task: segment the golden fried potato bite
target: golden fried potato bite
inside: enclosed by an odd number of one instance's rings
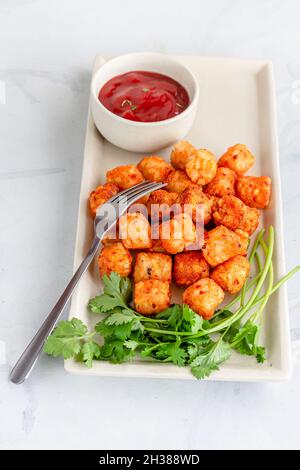
[[[213,214],[213,218],[216,225],[223,225],[232,230],[236,229],[241,228],[244,222],[246,214],[246,207],[242,201],[236,197],[232,195],[233,196],[225,196],[215,201]]]
[[[171,154],[171,162],[174,167],[181,170],[185,170],[185,167],[189,157],[192,155],[197,154],[197,149],[192,145],[188,142],[183,140],[176,143],[173,147]]]
[[[214,229],[205,233],[204,244],[202,249],[203,255],[207,262],[213,267],[226,261],[230,258],[237,255],[245,255],[246,253],[245,247],[240,238],[237,234],[225,227],[220,225]]]
[[[267,207],[269,203],[271,192],[271,178],[264,176],[259,177],[251,176],[247,176],[238,178],[236,189],[236,193],[239,198],[248,206],[253,208],[262,209]]]
[[[250,235],[254,233],[257,228],[259,224],[260,213],[258,209],[254,208],[251,208],[245,205],[246,211],[245,217],[243,222],[240,226],[239,228]]]
[[[106,246],[111,245],[118,242],[122,242],[121,241],[119,238],[119,232],[118,221],[116,227],[113,227],[105,236],[102,240],[101,242],[103,246]]]
[[[231,294],[235,294],[240,291],[244,284],[249,274],[250,270],[250,266],[249,262],[245,256],[238,255],[217,266],[213,271],[211,277],[221,288]]]
[[[190,285],[201,279],[209,276],[209,266],[203,256],[201,252],[197,251],[189,251],[191,252],[181,253],[176,255],[174,259],[173,272],[173,277],[174,281],[177,285],[181,287],[185,287]]]
[[[170,286],[168,282],[151,279],[148,279],[137,282],[134,286],[134,304],[136,311],[144,315],[153,315],[158,313],[166,309],[170,306]]]
[[[188,214],[183,213],[175,215],[173,219],[163,222],[160,226],[160,235],[161,245],[167,253],[174,254],[182,252],[185,248],[192,244],[196,241],[197,237],[196,229],[191,218]]]
[[[177,202],[181,204],[183,208],[186,205],[190,205],[191,212],[192,214],[192,218],[195,223],[203,220],[202,214],[204,217],[204,224],[206,224],[211,220],[212,214],[212,210],[214,199],[210,196],[203,193],[202,189],[198,186],[190,186],[180,195]]]
[[[247,232],[240,229],[237,229],[233,231],[240,239],[241,244],[241,248],[244,254],[246,255],[249,244],[249,235]]]
[[[148,156],[150,157],[145,157],[138,163],[137,168],[142,174],[146,180],[157,182],[164,182],[169,174],[175,169],[162,158],[158,156]]]
[[[188,177],[184,171],[180,170],[176,170],[172,172],[171,172],[167,178],[166,181],[169,185],[165,188],[170,192],[174,192],[180,194],[188,187],[191,186],[195,186],[195,182],[194,184]]]
[[[166,250],[164,249],[162,245],[162,241],[159,239],[152,239],[152,247],[147,250],[149,252],[158,253],[162,253],[167,254]]]
[[[141,281],[148,279],[154,279],[171,283],[172,277],[172,260],[171,256],[165,254],[157,253],[142,252],[137,254],[135,264],[134,270],[133,277],[135,283]]]
[[[119,222],[119,235],[122,242],[125,247],[129,249],[142,249],[151,248],[152,244],[150,224],[146,218],[142,213],[137,212],[135,213],[127,213],[120,217]]]
[[[217,169],[217,165],[214,154],[206,149],[199,149],[197,153],[189,157],[185,167],[185,170],[189,178],[195,183],[199,185],[205,185],[212,181],[216,174]]]
[[[98,208],[119,192],[119,187],[114,184],[107,183],[102,186],[98,186],[95,190],[90,193],[89,200],[89,205],[92,216],[95,216]]]
[[[130,164],[130,165],[121,166],[114,168],[110,170],[106,173],[106,178],[108,183],[112,183],[118,186],[121,190],[127,189],[135,185],[144,181],[144,178],[140,171],[134,165]]]
[[[187,304],[192,310],[203,317],[204,319],[209,320],[213,315],[216,309],[219,305],[224,299],[224,293],[220,286],[214,282],[214,280],[207,278],[203,278],[198,281],[190,286],[184,291],[183,296],[183,303]]]
[[[159,190],[152,192],[148,200],[147,205],[148,213],[151,217],[151,221],[154,222],[158,220],[164,220],[165,218],[170,219],[170,208],[172,205],[174,210],[173,215],[180,210],[180,206],[178,203],[178,207],[173,206],[176,202],[178,198],[178,194],[169,192],[164,190]]]
[[[242,176],[253,166],[255,158],[250,151],[245,145],[241,144],[237,144],[228,148],[226,153],[219,159],[218,164],[219,167],[225,167],[229,168],[237,174],[237,175]]]
[[[231,169],[224,167],[218,167],[215,176],[211,182],[205,187],[204,192],[212,196],[223,197],[229,195],[235,195],[235,187],[236,175]]]
[[[132,262],[132,257],[129,251],[124,247],[122,243],[114,243],[103,248],[98,258],[98,263],[101,277],[105,274],[109,276],[111,272],[117,272],[120,276],[125,277],[129,276],[131,274]]]

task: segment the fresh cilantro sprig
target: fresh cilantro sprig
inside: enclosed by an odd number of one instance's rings
[[[47,353],[54,356],[62,355],[65,359],[73,358],[91,367],[93,360],[103,360],[115,363],[122,363],[132,360],[136,355],[162,362],[171,363],[181,367],[188,366],[195,377],[202,380],[218,369],[231,355],[232,351],[245,355],[254,356],[260,364],[265,361],[265,349],[259,345],[259,336],[262,326],[262,313],[270,297],[277,289],[300,269],[296,267],[277,283],[273,285],[273,273],[272,258],[274,243],[274,234],[272,226],[269,231],[268,244],[263,239],[264,231],[260,232],[255,241],[249,258],[251,262],[257,259],[259,271],[252,280],[247,283],[240,294],[235,297],[224,307],[216,312],[210,321],[205,320],[186,305],[174,305],[154,317],[146,317],[135,311],[130,303],[132,299],[132,287],[130,279],[121,277],[116,273],[103,277],[104,289],[102,294],[89,300],[89,308],[92,313],[102,315],[92,332],[79,320],[75,318],[69,321],[63,321],[59,323],[47,341],[44,348]],[[258,255],[258,248],[262,248],[265,259],[263,264]],[[268,281],[265,293],[261,294],[267,279]],[[239,302],[239,306],[235,311],[231,308]],[[246,298],[249,291],[250,295]]]
[[[95,332],[88,332],[87,326],[80,320],[76,318],[73,318],[69,321],[61,321],[56,327],[45,343],[44,350],[47,354],[55,356],[62,356],[66,359],[73,358],[80,360],[85,363],[88,367],[92,367],[92,362],[93,358],[99,359],[100,355],[100,347],[93,339]]]
[[[128,305],[131,300],[132,296],[132,287],[131,282],[129,278],[121,278],[116,272],[112,272],[110,276],[104,275],[102,280],[104,284],[104,292],[100,295],[93,298],[89,301],[89,307],[92,312],[97,313],[103,313],[108,312],[118,307],[123,307],[124,309],[128,309]]]

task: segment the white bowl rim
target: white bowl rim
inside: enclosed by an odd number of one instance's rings
[[[195,105],[197,104],[199,95],[199,90],[198,83],[194,75],[189,68],[184,65],[179,61],[175,59],[171,56],[167,54],[158,53],[152,52],[138,52],[136,53],[132,53],[119,55],[110,59],[97,70],[92,79],[91,84],[91,92],[94,99],[102,110],[111,117],[122,123],[130,126],[143,127],[149,126],[150,127],[156,127],[166,125],[175,122],[180,119],[186,116]],[[144,55],[166,58],[166,57],[174,63],[185,69],[192,79],[194,85],[195,91],[194,95],[192,99],[185,110],[177,115],[173,117],[164,120],[151,122],[143,122],[130,120],[117,115],[112,112],[103,105],[98,98],[95,89],[95,83],[103,67],[110,64],[112,61],[116,61],[122,58],[134,58],[140,56],[146,56]]]

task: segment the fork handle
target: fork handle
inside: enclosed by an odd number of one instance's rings
[[[92,261],[100,244],[102,237],[95,236],[87,255],[84,259],[68,284],[64,291],[51,311],[15,365],[10,374],[10,379],[14,384],[19,384],[25,381],[28,377],[35,364],[40,353],[47,338],[51,333],[78,283]]]

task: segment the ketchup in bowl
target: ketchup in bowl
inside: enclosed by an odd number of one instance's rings
[[[185,110],[189,104],[189,97],[187,92],[182,85],[170,77],[158,73],[143,71],[132,71],[115,77],[109,80],[100,90],[98,97],[101,103],[109,110],[113,113],[128,120],[143,122],[153,122],[162,121],[173,117],[179,114]]]

